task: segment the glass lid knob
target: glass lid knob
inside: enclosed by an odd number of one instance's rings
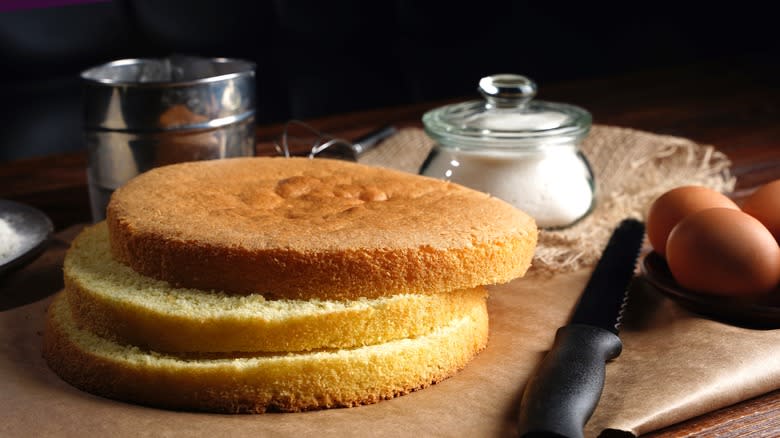
[[[508,108],[522,107],[535,96],[537,88],[535,83],[531,80],[524,76],[515,74],[498,74],[484,77],[479,82],[479,91],[487,101],[489,107]]]

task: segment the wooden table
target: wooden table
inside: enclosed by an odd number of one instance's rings
[[[577,104],[591,111],[596,123],[622,126],[685,137],[700,143],[713,144],[732,159],[732,172],[737,178],[737,196],[743,196],[759,185],[780,177],[780,88],[777,81],[780,65],[755,62],[734,61],[642,72],[613,77],[582,79],[550,84],[540,84],[540,99]],[[51,216],[57,230],[90,220],[85,171],[86,161],[84,152],[0,163],[0,198],[14,200],[35,206]],[[648,435],[654,437],[673,437],[695,435],[720,436],[780,436],[780,390],[769,394],[705,415]],[[354,138],[387,123],[397,126],[421,126],[420,117],[427,110],[447,103],[475,97],[476,95],[444,102],[433,102],[332,116],[308,121],[318,128],[341,137]],[[258,154],[272,154],[271,140],[282,131],[282,124],[257,127]]]

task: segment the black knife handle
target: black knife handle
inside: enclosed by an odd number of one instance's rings
[[[521,437],[545,436],[555,436],[571,438],[582,437],[584,426],[594,411],[602,392],[604,386],[606,362],[618,356],[623,348],[620,339],[615,333],[594,326],[571,324],[558,329],[553,346],[541,363],[536,373],[527,383],[520,406],[519,423],[518,431]]]

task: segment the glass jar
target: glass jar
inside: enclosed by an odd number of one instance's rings
[[[478,90],[486,100],[464,102],[438,108],[428,112],[423,117],[425,132],[437,142],[420,170],[421,174],[454,182],[488,193],[506,201],[534,217],[539,227],[550,229],[568,227],[588,215],[593,208],[595,197],[595,181],[591,168],[579,145],[591,128],[591,114],[585,110],[574,105],[533,100],[537,90],[534,82],[523,76],[512,74],[500,74],[481,78]]]

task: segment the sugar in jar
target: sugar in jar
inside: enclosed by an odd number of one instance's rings
[[[478,88],[485,100],[459,103],[436,108],[423,116],[425,131],[436,143],[420,170],[421,174],[451,181],[488,193],[506,201],[534,217],[539,227],[552,229],[568,227],[592,212],[595,200],[595,185],[594,176],[587,159],[580,149],[581,142],[588,135],[591,125],[590,112],[574,105],[533,100],[537,90],[534,82],[523,76],[511,74],[500,74],[481,78]]]

